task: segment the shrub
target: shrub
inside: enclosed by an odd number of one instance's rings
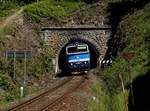
[[[19,99],[20,97],[20,92],[19,88],[14,88],[16,89],[12,89],[8,94],[7,92],[7,96],[5,98],[6,101],[12,101],[16,99]]]
[[[27,72],[31,75],[33,75],[37,77],[40,77],[40,75],[52,72],[53,65],[52,67],[52,61],[51,56],[48,55],[50,54],[44,53],[42,54],[41,54],[36,58],[34,58],[34,60],[30,62],[29,68],[29,72]]]
[[[61,1],[57,2],[59,1],[50,0],[46,0],[44,1],[40,1],[42,2],[32,4],[25,7],[24,10],[26,16],[30,19],[35,21],[39,21],[42,18],[52,18],[60,20],[64,18],[69,16],[71,11],[76,10],[74,9],[78,9],[84,4],[81,2],[73,2],[65,1]]]
[[[117,90],[120,86],[121,88],[121,81],[119,79],[119,74],[122,75],[124,82],[128,83],[128,64],[124,59],[120,58],[119,58],[115,60],[112,66],[113,67],[108,68],[105,70],[101,72],[101,77],[105,82],[107,86],[110,93],[113,94],[117,93],[119,91]]]
[[[17,2],[8,0],[4,0],[0,1],[0,17],[3,17],[8,15],[12,13],[15,8],[16,10],[19,6],[19,4]],[[12,9],[13,9],[13,10],[12,11]]]
[[[7,78],[3,71],[0,70],[0,88],[7,90],[5,89],[9,88],[9,84],[7,80]]]

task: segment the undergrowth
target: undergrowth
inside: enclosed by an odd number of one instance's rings
[[[15,77],[14,74],[14,63],[12,58],[7,58],[9,59],[4,58],[0,58],[0,92],[1,90],[0,97],[0,108],[5,106],[9,102],[13,101],[17,99],[21,99],[20,92],[20,87],[23,86],[24,86],[24,68],[23,70],[24,64],[24,60],[22,59],[18,59],[16,60]],[[49,73],[49,74],[54,73],[53,70],[52,60],[50,56],[47,54],[43,52],[43,53],[38,55],[36,58],[32,58],[32,60],[27,59],[26,65],[27,63],[26,72],[25,78],[26,76],[25,83],[26,81],[24,96],[31,94],[33,91],[34,90],[39,90],[38,85],[36,86],[27,83],[32,80],[28,79],[31,77],[37,78],[37,80],[41,79],[42,76]]]
[[[62,1],[48,0],[44,0],[46,1],[42,1],[38,3],[34,3],[30,5],[28,5],[24,8],[24,12],[26,16],[26,17],[34,21],[38,21],[42,18],[53,18],[59,20],[61,20],[65,18],[66,17],[68,17],[73,10],[79,9],[85,4],[82,2],[66,1]]]
[[[127,108],[129,108],[129,90],[131,83],[130,85],[129,73],[132,73],[131,74],[131,78],[133,82],[136,78],[137,78],[142,75],[145,75],[149,70],[150,72],[150,64],[149,66],[150,60],[149,61],[150,49],[149,51],[150,46],[150,4],[147,4],[144,8],[136,11],[132,14],[129,14],[121,19],[121,21],[118,26],[117,31],[121,31],[121,35],[114,35],[116,36],[120,36],[123,42],[122,41],[123,48],[122,46],[120,50],[119,48],[118,56],[113,62],[112,66],[100,71],[100,76],[102,80],[101,84],[105,84],[104,90],[103,91],[101,87],[104,85],[100,85],[98,91],[94,91],[95,93],[98,98],[97,103],[96,100],[92,106],[93,102],[90,103],[90,106],[91,106],[89,111],[106,111],[104,110],[109,109],[112,111],[131,111]],[[130,61],[130,65],[128,62],[122,55],[126,53],[127,54],[129,53],[133,53],[133,57]],[[123,90],[121,82],[119,75],[121,75],[124,84],[125,92]],[[106,97],[107,95],[109,99],[106,98],[102,99],[102,97]],[[100,104],[105,104],[110,104],[108,105],[102,105]],[[108,102],[107,103],[104,101],[108,100]],[[96,89],[99,86],[95,86]],[[100,98],[97,96],[101,96],[101,98]],[[99,103],[98,101],[103,102]],[[129,68],[130,68],[130,72],[129,72]]]
[[[93,90],[96,96],[97,97],[93,97],[89,104],[88,109],[90,111],[109,111],[109,100],[110,102],[109,94],[105,88],[103,84],[100,83],[102,82],[98,82],[94,85],[96,86],[93,86]]]
[[[5,0],[1,0],[0,3],[0,17],[4,17],[10,15],[11,14],[21,6],[22,5],[16,2],[17,1]]]

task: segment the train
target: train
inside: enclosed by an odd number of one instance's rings
[[[66,62],[68,66],[69,72],[73,74],[86,73],[90,70],[90,53],[88,45],[84,43],[80,42],[75,42],[77,43],[72,43],[66,46]]]

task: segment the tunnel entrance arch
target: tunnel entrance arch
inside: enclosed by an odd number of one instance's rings
[[[64,50],[66,45],[72,42],[77,41],[82,41],[87,44],[90,48],[90,51],[92,55],[91,57],[95,59],[92,59],[92,61],[95,61],[99,59],[99,63],[102,60],[106,52],[107,48],[107,41],[111,34],[110,31],[111,28],[107,27],[90,27],[83,25],[84,26],[76,27],[45,27],[40,31],[41,39],[43,40],[44,46],[45,44],[47,48],[52,51],[53,56],[55,61],[54,62],[55,75],[57,72],[58,74],[60,70],[58,69],[63,69],[61,63],[63,63],[63,59],[65,60],[65,55],[63,50]],[[96,67],[95,62],[92,62],[92,68],[94,68]],[[62,56],[63,58],[61,58]]]
[[[70,45],[68,44],[79,42],[79,43],[81,42],[87,44],[89,48],[90,53],[90,57],[91,69],[96,68],[97,66],[97,62],[99,59],[100,53],[98,47],[95,43],[93,43],[89,40],[81,38],[74,38],[70,39],[65,45],[63,45],[59,51],[59,52],[56,59],[57,59],[57,65],[58,69],[62,71],[63,72],[67,70],[68,70],[68,69],[66,61],[66,46]]]

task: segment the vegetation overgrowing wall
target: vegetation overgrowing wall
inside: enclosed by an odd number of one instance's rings
[[[131,14],[131,10],[127,10],[129,11],[123,16],[119,18],[119,21],[116,27],[116,32],[114,35],[113,39],[116,40],[115,42],[119,41],[118,48],[117,56],[114,60],[112,66],[113,67],[108,67],[100,71],[100,76],[102,80],[99,85],[95,86],[98,87],[102,87],[98,90],[100,91],[94,91],[100,93],[96,93],[97,97],[97,100],[93,100],[98,107],[100,103],[96,101],[100,101],[104,103],[101,108],[101,111],[106,111],[104,110],[109,109],[112,111],[130,111],[134,110],[136,111],[140,110],[144,111],[147,109],[145,108],[150,109],[148,100],[149,97],[148,92],[149,92],[147,88],[149,83],[147,79],[149,78],[150,64],[150,10],[150,4],[146,3],[148,4],[142,7],[144,8],[140,7],[139,9],[134,7],[134,10]],[[128,53],[132,53],[132,58],[130,61],[130,65],[128,62],[125,58],[131,54]],[[92,111],[100,111],[99,107],[95,108],[94,106],[90,106],[94,108],[89,110]],[[144,94],[145,96],[140,97],[140,93]],[[130,82],[132,81],[132,90]],[[130,96],[132,96],[131,91],[133,91],[133,97]],[[104,99],[101,99],[105,97],[107,96],[109,97]],[[134,105],[132,104],[132,98],[134,102]],[[143,4],[139,4],[137,5],[141,6]],[[129,72],[132,76],[130,78]],[[139,100],[142,98],[143,102]],[[114,44],[111,46],[115,46],[115,43]],[[112,47],[115,48],[117,47]],[[103,89],[105,90],[100,90]]]

